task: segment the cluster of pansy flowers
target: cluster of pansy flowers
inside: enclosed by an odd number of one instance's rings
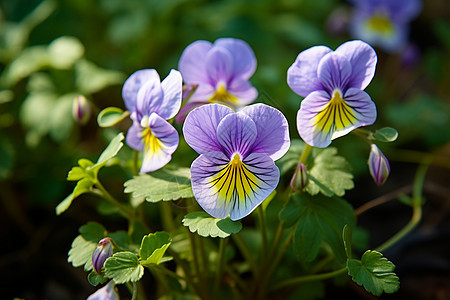
[[[137,71],[128,78],[123,87],[123,97],[127,108],[131,113],[133,124],[128,131],[126,141],[130,147],[143,152],[142,173],[155,171],[168,163],[179,142],[178,132],[170,123],[175,116],[183,125],[184,140],[200,155],[191,164],[191,183],[195,198],[201,207],[213,217],[237,220],[248,215],[269,196],[279,183],[280,173],[274,162],[286,153],[290,145],[288,122],[281,112],[265,104],[248,105],[256,99],[257,91],[249,81],[256,68],[256,59],[250,46],[245,41],[224,37],[212,43],[205,41],[196,41],[185,49],[179,61],[180,72],[174,70],[161,82],[158,73],[152,69]],[[287,73],[287,81],[293,91],[305,98],[297,115],[297,129],[303,140],[309,145],[322,148],[328,146],[333,139],[344,135],[358,127],[372,124],[376,118],[376,106],[364,90],[373,78],[377,60],[376,52],[367,44],[361,41],[351,41],[343,44],[334,51],[324,46],[316,46],[301,52]],[[370,169],[377,183],[384,182],[389,172],[384,155],[372,146]]]

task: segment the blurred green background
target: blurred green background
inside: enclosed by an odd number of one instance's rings
[[[301,99],[286,84],[286,72],[300,51],[320,43],[333,49],[352,38],[345,27],[351,8],[345,1],[329,0],[127,0],[2,0],[0,5],[0,214],[1,223],[0,278],[6,298],[21,297],[28,299],[83,299],[96,289],[87,282],[84,271],[74,268],[66,262],[67,252],[79,226],[90,220],[106,220],[110,227],[126,228],[126,224],[102,208],[102,203],[96,198],[81,196],[69,211],[56,218],[54,207],[72,191],[73,184],[65,180],[68,171],[82,157],[96,159],[111,137],[119,130],[126,132],[129,123],[125,122],[115,128],[101,129],[96,122],[96,113],[108,106],[125,108],[121,96],[121,87],[126,78],[138,69],[156,68],[163,79],[172,68],[176,69],[183,49],[192,42],[201,39],[213,41],[221,37],[243,38],[253,48],[259,64],[251,81],[259,92],[258,102],[264,102],[281,110],[288,118],[292,138],[299,138],[294,121]],[[385,186],[376,188],[368,173],[366,162],[370,147],[355,136],[350,135],[332,142],[353,166],[357,187],[345,197],[355,206],[411,184],[417,164],[430,155],[438,158],[430,170],[425,191],[429,197],[427,204],[430,221],[423,220],[435,231],[425,239],[427,251],[414,254],[413,265],[395,260],[405,254],[402,246],[384,255],[397,264],[402,284],[401,292],[389,298],[406,296],[419,299],[435,299],[418,294],[410,268],[433,282],[421,291],[435,296],[439,290],[449,297],[450,263],[449,189],[450,133],[450,2],[446,0],[426,0],[422,12],[411,24],[410,40],[417,51],[417,59],[406,63],[404,53],[389,54],[376,47],[378,62],[375,78],[366,90],[378,107],[378,120],[369,129],[391,126],[399,130],[399,140],[389,145],[378,145],[391,162],[392,173]],[[378,224],[388,218],[401,225],[409,216],[408,208],[392,205],[360,222],[372,233],[371,243],[375,245],[389,236],[389,224]],[[72,101],[77,94],[83,94],[95,107],[89,122],[82,126],[72,119]],[[101,173],[112,193],[119,194],[123,191],[123,181],[131,176],[116,166]],[[173,159],[174,164],[190,166],[191,150],[182,142]],[[345,286],[337,290],[349,297],[362,297],[354,288]],[[407,250],[423,240],[418,239],[404,245]],[[125,149],[121,154],[126,157],[131,153]]]

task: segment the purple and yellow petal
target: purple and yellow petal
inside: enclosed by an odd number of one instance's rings
[[[317,77],[317,69],[319,64],[321,60],[324,56],[333,51],[327,47],[323,46],[316,46],[306,50],[302,52],[297,56],[296,60],[292,66],[288,70],[287,77],[287,81],[290,88],[296,93],[303,97],[305,97],[312,92],[316,90],[322,89],[321,84]]]
[[[171,160],[171,156],[178,146],[179,138],[177,131],[172,125],[155,113],[152,113],[148,119],[148,127],[143,128],[141,132],[141,136],[144,146],[144,156],[141,169],[141,173],[157,170],[165,165]]]
[[[272,160],[267,155],[256,153],[249,154],[243,161],[237,154],[230,160],[227,156],[220,152],[211,152],[199,156],[193,163],[191,167],[191,176],[192,186],[195,197],[202,208],[212,216],[218,218],[224,218],[228,216],[233,220],[237,220],[242,218],[251,213],[261,202],[267,198],[277,185],[279,180],[279,171]]]
[[[213,151],[221,151],[222,147],[217,138],[217,128],[220,122],[226,115],[234,113],[234,112],[231,108],[217,104],[210,104],[198,107],[191,111],[186,118],[183,127],[183,134],[185,139],[189,146],[193,148],[197,153],[201,154]]]
[[[244,114],[238,114],[234,113],[225,116],[217,126],[217,139],[223,150],[222,150],[230,159],[237,152],[241,157],[245,157],[252,149],[252,147],[257,135],[257,129],[255,124],[251,118]]]
[[[261,153],[265,153],[275,161],[283,156],[288,150],[290,145],[289,128],[288,122],[281,112],[274,108],[264,104],[254,104],[243,109],[239,114],[246,114],[252,119],[256,126],[257,132],[257,136],[253,146],[252,152]]]
[[[137,95],[141,87],[147,82],[159,82],[160,78],[156,70],[152,69],[145,69],[137,71],[130,76],[125,82],[123,86],[122,92],[122,96],[124,100],[126,108],[130,111],[134,112],[137,101]]]

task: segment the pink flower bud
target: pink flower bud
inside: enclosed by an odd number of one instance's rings
[[[89,101],[82,95],[77,95],[74,100],[73,103],[72,110],[72,114],[75,121],[80,124],[83,125],[87,123],[91,115],[92,110]]]
[[[290,182],[290,185],[293,190],[299,192],[303,190],[306,186],[308,183],[308,179],[307,170],[306,166],[302,163],[299,163],[296,169]]]
[[[389,175],[390,171],[390,166],[388,160],[375,144],[371,144],[371,151],[369,157],[368,162],[370,173],[374,180],[377,185],[380,186],[386,181]]]
[[[105,262],[108,258],[112,256],[113,251],[112,250],[112,243],[113,243],[111,238],[107,237],[99,241],[97,248],[94,251],[92,255],[92,260],[93,266],[95,271],[100,274],[103,266]]]

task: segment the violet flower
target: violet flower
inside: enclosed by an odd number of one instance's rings
[[[171,160],[171,156],[178,146],[179,138],[177,131],[170,123],[166,121],[174,117],[180,109],[182,93],[182,79],[180,73],[175,70],[171,70],[170,74],[161,82],[158,73],[153,69],[146,69],[135,72],[127,79],[123,87],[122,94],[126,107],[131,113],[131,117],[133,124],[128,131],[126,139],[127,144],[132,148],[139,151],[143,151],[144,155],[140,172],[144,173],[157,170],[165,165]]]
[[[119,295],[115,289],[115,284],[113,280],[110,280],[108,284],[103,287],[99,289],[88,297],[87,300],[119,300]]]
[[[190,112],[185,121],[183,131],[186,142],[201,155],[191,164],[191,180],[193,192],[197,201],[204,210],[214,217],[223,219],[229,215],[232,220],[238,220],[250,214],[278,185],[280,174],[279,170],[274,161],[282,157],[287,151],[290,145],[287,119],[276,109],[264,104],[257,104],[249,106],[237,113],[227,106],[216,104],[208,104],[197,108]]]
[[[367,44],[361,41],[351,41],[343,44],[334,51],[324,46],[315,46],[300,53],[292,66],[288,69],[287,80],[288,84],[294,92],[305,98],[301,103],[297,116],[297,128],[300,135],[305,142],[312,146],[323,148],[328,146],[332,140],[348,133],[358,127],[373,124],[376,118],[376,107],[368,94],[363,91],[371,81],[374,75],[377,58],[375,51]]]
[[[222,38],[217,40],[213,44],[207,41],[200,40],[192,43],[184,50],[179,61],[179,69],[186,85],[197,85],[197,89],[180,112],[179,116],[184,116],[195,107],[207,103],[219,103],[236,108],[244,106],[254,101],[257,96],[257,91],[251,84],[249,80],[255,71],[256,67],[256,59],[253,51],[247,43],[239,39],[227,38]]]
[[[390,166],[388,160],[375,144],[371,144],[371,150],[368,161],[369,170],[372,177],[377,185],[380,186],[384,184],[388,177],[390,172]]]
[[[409,30],[409,22],[419,14],[422,6],[420,0],[352,0],[354,7],[353,17],[350,26],[350,31],[354,36],[367,42],[380,47],[389,52],[401,51],[407,43]]]

